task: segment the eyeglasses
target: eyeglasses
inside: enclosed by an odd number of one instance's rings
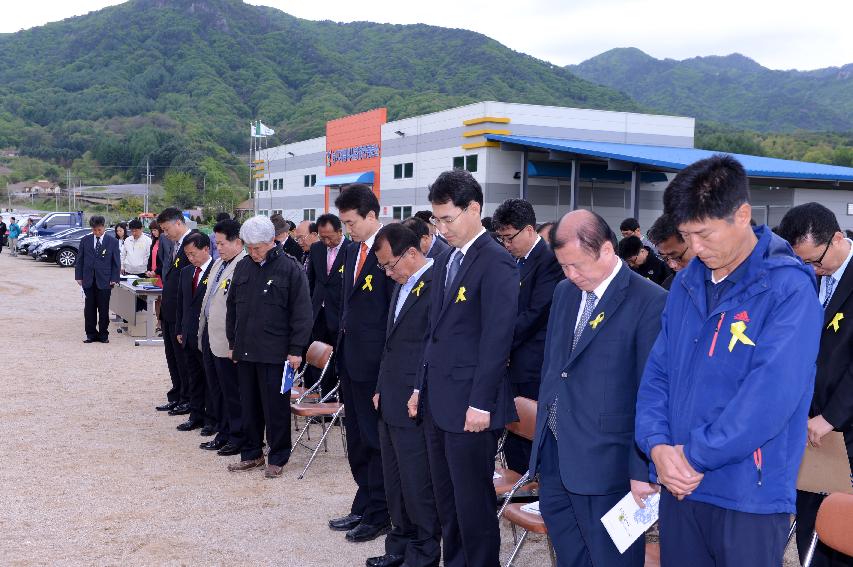
[[[496,235],[496,239],[502,244],[507,244],[511,243],[513,239],[517,237],[526,227],[521,228],[516,233],[511,236]]]
[[[430,223],[437,228],[440,224],[449,225],[458,219],[461,215],[467,211],[468,207],[466,207],[461,210],[461,212],[455,216],[451,218],[438,218],[434,216],[430,216]]]
[[[676,263],[681,262],[684,257],[689,249],[689,247],[685,247],[683,251],[677,256],[672,256],[661,254],[660,256],[665,262],[669,262]]]
[[[827,243],[821,255],[817,260],[813,261],[808,260],[804,260],[804,264],[813,266],[818,267],[822,267],[822,262],[828,250],[832,243],[832,240],[827,242]]]
[[[396,267],[397,264],[402,260],[403,256],[402,254],[393,265],[382,264],[378,264],[379,269],[385,272],[389,271],[389,270],[393,271]]]

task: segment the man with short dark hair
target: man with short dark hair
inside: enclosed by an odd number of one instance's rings
[[[661,285],[664,289],[669,290],[677,272],[683,270],[693,258],[694,254],[679,232],[677,227],[672,221],[669,215],[663,214],[653,223],[648,232],[648,237],[657,249],[659,256],[673,272],[670,276],[665,279]]]
[[[75,266],[75,279],[82,288],[85,296],[84,315],[86,338],[83,343],[101,342],[109,343],[109,306],[112,286],[119,284],[120,276],[120,248],[118,240],[111,235],[105,233],[105,219],[101,216],[92,216],[88,222],[93,232],[81,239]]]
[[[158,216],[157,221],[162,231],[157,257],[157,264],[155,272],[161,279],[163,287],[160,312],[161,327],[164,341],[164,349],[172,385],[171,389],[167,392],[167,403],[156,408],[159,411],[167,411],[169,415],[185,415],[190,413],[187,364],[184,350],[177,340],[178,330],[176,325],[178,305],[178,291],[180,287],[180,271],[189,264],[182,245],[183,241],[191,231],[186,225],[182,212],[178,208],[170,207],[163,210]]]
[[[429,471],[426,443],[422,421],[411,418],[407,407],[415,387],[415,377],[422,363],[424,342],[428,326],[433,259],[426,259],[419,247],[419,238],[401,223],[388,225],[378,232],[374,246],[379,266],[395,283],[386,329],[386,338],[373,403],[380,415],[379,432],[386,498],[393,528],[385,539],[385,556],[368,558],[366,567],[393,567],[405,563],[409,567],[437,567],[441,555],[440,540],[441,534]]]
[[[659,285],[661,285],[671,276],[672,272],[667,265],[652,252],[651,248],[644,246],[640,238],[633,236],[629,236],[620,241],[618,247],[618,256],[627,263],[630,268],[643,277],[650,280]]]
[[[212,261],[210,254],[210,239],[205,233],[193,232],[183,239],[182,246],[189,264],[181,269],[178,293],[178,308],[175,326],[177,331],[176,339],[183,349],[187,366],[188,405],[190,411],[187,421],[177,426],[179,431],[189,431],[201,427],[203,437],[214,434],[215,419],[206,413],[209,395],[202,351],[198,346],[198,333],[202,302],[207,288],[208,278]]]
[[[378,219],[380,208],[378,199],[370,188],[362,184],[354,184],[342,190],[335,202],[341,220],[356,243],[344,250],[343,297],[337,360],[346,415],[348,459],[353,477],[358,487],[349,515],[329,521],[330,529],[347,532],[346,539],[354,542],[371,540],[390,531],[390,521],[385,497],[378,427],[378,414],[372,403],[384,344],[388,313],[393,287],[379,267],[373,247],[376,235],[383,226]]]
[[[517,420],[507,367],[516,319],[519,289],[519,275],[514,261],[486,231],[480,221],[483,204],[482,187],[468,171],[453,170],[442,173],[430,187],[428,195],[433,211],[432,221],[452,247],[435,259],[428,333],[423,365],[418,378],[419,401],[426,431],[430,468],[442,530],[445,565],[491,567],[499,565],[500,532],[495,512],[496,504],[493,477],[498,439],[506,424]]]
[[[791,208],[781,220],[777,233],[792,246],[794,251],[820,278],[819,299],[824,311],[814,390],[808,421],[808,441],[811,446],[820,447],[824,436],[832,431],[844,432],[849,462],[853,468],[853,326],[846,319],[853,311],[853,269],[850,264],[853,257],[853,242],[844,235],[833,212],[823,205],[812,202]],[[798,551],[803,562],[810,544],[818,509],[825,496],[820,494],[798,491],[796,507]],[[811,564],[816,567],[837,567],[853,565],[853,560],[819,542]]]
[[[216,450],[219,456],[238,455],[243,444],[242,415],[239,391],[239,379],[236,365],[230,356],[226,330],[227,297],[234,271],[237,265],[246,255],[242,241],[239,237],[240,225],[237,221],[228,218],[218,222],[213,229],[215,241],[219,256],[210,269],[209,282],[203,299],[199,322],[199,348],[202,352],[208,384],[209,402],[205,411],[216,423],[217,436],[213,439],[200,444],[200,448],[206,450]]]
[[[558,284],[553,297],[545,352],[530,471],[540,476],[540,509],[560,565],[582,566],[593,565],[640,567],[644,564],[644,538],[640,538],[620,555],[600,521],[629,491],[639,506],[659,489],[649,482],[648,464],[636,448],[633,437],[633,414],[639,382],[648,353],[659,330],[666,292],[632,272],[616,255],[614,245],[615,235],[602,217],[590,211],[580,210],[567,213],[552,229],[552,247],[568,281]]]
[[[683,269],[668,298],[660,332],[647,362],[637,399],[636,441],[653,462],[652,475],[665,487],[660,500],[661,563],[672,565],[726,565],[779,566],[782,562],[790,518],[795,509],[795,484],[806,441],[807,420],[823,313],[816,298],[814,273],[794,256],[789,245],[764,226],[750,227],[749,181],[742,165],[731,156],[717,155],[687,166],[672,181],[664,192],[664,208],[698,258]]]
[[[534,400],[538,398],[550,308],[555,288],[564,276],[553,252],[535,230],[536,220],[533,207],[529,202],[519,199],[508,199],[497,208],[493,216],[497,240],[512,254],[519,269],[520,285],[516,320],[509,362],[509,371],[513,397],[520,396]],[[522,474],[526,473],[530,462],[531,442],[510,432],[504,444],[504,452],[508,468]]]
[[[620,224],[620,232],[623,238],[627,238],[631,236],[635,236],[641,239],[643,246],[647,246],[653,250],[654,250],[654,246],[642,233],[638,220],[632,217],[630,217],[623,220]]]
[[[232,360],[237,361],[244,436],[245,440],[241,452],[241,460],[228,466],[230,472],[247,471],[263,467],[265,463],[263,448],[265,437],[268,448],[265,478],[280,478],[291,453],[290,395],[280,391],[286,363],[295,371],[301,366],[303,352],[308,343],[311,327],[310,302],[306,277],[295,259],[284,253],[275,239],[275,229],[269,218],[257,216],[247,220],[241,227],[240,238],[246,245],[248,255],[236,266],[227,297],[226,333]]]
[[[343,292],[344,251],[353,244],[344,237],[340,220],[336,215],[328,213],[320,216],[317,220],[319,242],[313,243],[308,253],[307,276],[311,293],[313,317],[312,339],[337,347]],[[336,351],[321,384],[322,392],[328,392],[338,383]],[[312,386],[319,376],[319,371],[310,366],[306,375],[307,386]]]
[[[145,277],[149,261],[151,250],[151,239],[143,233],[143,227],[142,222],[138,219],[133,219],[127,224],[130,234],[124,241],[121,246],[121,259],[122,273],[127,274],[133,274],[141,277]]]
[[[431,232],[429,228],[431,225],[417,217],[411,217],[404,220],[401,224],[414,232],[419,240],[419,248],[424,255],[428,258],[433,259],[449,248],[448,244],[442,239]]]

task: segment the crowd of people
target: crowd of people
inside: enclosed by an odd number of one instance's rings
[[[830,210],[816,202],[791,208],[775,231],[753,224],[745,169],[730,156],[715,156],[688,166],[671,181],[664,194],[664,212],[644,236],[635,218],[623,221],[621,242],[602,217],[588,210],[571,211],[557,221],[538,225],[533,205],[521,199],[507,199],[484,223],[482,188],[469,172],[445,171],[428,187],[431,210],[383,227],[378,199],[368,185],[349,185],[334,202],[340,216],[326,214],[297,226],[279,216],[218,220],[210,237],[187,226],[179,209],[168,208],[158,216],[154,241],[140,235],[134,221],[119,253],[99,217],[92,218],[93,235],[84,239],[77,278],[98,310],[100,294],[118,279],[118,272],[156,274],[164,286],[160,315],[171,384],[158,411],[187,418],[176,428],[210,437],[199,448],[240,458],[226,466],[232,472],[260,471],[268,479],[280,478],[291,454],[291,395],[280,393],[285,368],[299,369],[311,340],[334,346],[333,362],[320,387],[326,393],[338,386],[345,409],[347,459],[357,488],[349,510],[328,524],[352,543],[385,536],[385,554],[365,559],[368,566],[499,566],[500,535],[493,478],[499,441],[507,424],[517,420],[516,396],[537,401],[534,441],[508,433],[502,449],[509,468],[538,478],[539,507],[560,566],[643,566],[645,539],[620,554],[600,520],[629,491],[642,508],[659,492],[661,562],[665,565],[781,565],[792,513],[797,513],[800,550],[804,552],[822,496],[796,491],[797,471],[807,442],[818,447],[828,431],[842,431],[853,455],[853,333],[843,314],[853,309],[853,248]],[[815,565],[852,565],[853,561],[818,546]],[[87,342],[106,337],[86,315]],[[306,372],[307,386],[320,376]]]

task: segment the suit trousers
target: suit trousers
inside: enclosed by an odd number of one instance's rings
[[[565,487],[560,476],[558,444],[550,430],[545,430],[539,458],[540,490],[540,511],[544,520],[555,551],[559,567],[589,567],[603,565],[610,567],[643,567],[645,560],[645,538],[641,537],[621,555],[600,520],[625,494],[619,493],[600,495],[584,495],[570,492]]]
[[[692,567],[779,567],[782,563],[791,519],[787,513],[765,514],[755,514],[730,510],[709,504],[690,500],[679,501],[664,488],[661,495],[659,520],[661,561],[662,567],[678,567],[688,565]]]
[[[239,361],[237,367],[240,388],[241,410],[245,440],[241,452],[241,460],[253,460],[263,456],[264,432],[269,446],[268,463],[277,466],[284,466],[289,460],[292,448],[290,422],[290,394],[280,394],[284,364],[272,364],[255,362]]]
[[[205,411],[206,419],[206,425],[215,429],[217,433],[215,440],[228,442],[228,425],[224,413],[224,402],[223,393],[215,362],[215,357],[210,349],[208,330],[206,325],[202,334],[202,352],[206,381]]]
[[[444,566],[449,567],[496,567],[500,565],[500,532],[497,517],[497,501],[493,479],[497,447],[500,431],[466,432],[459,433],[444,431],[435,424],[432,418],[425,389],[421,393],[423,418],[428,450],[429,466],[442,533],[444,552]]]
[[[816,520],[817,511],[825,497],[824,495],[798,490],[796,502],[796,536],[797,546],[801,563],[803,562],[811,542]],[[853,557],[847,556],[830,548],[819,541],[814,554],[812,562],[812,567],[853,567]]]
[[[507,468],[516,472],[523,474],[528,471],[532,446],[532,441],[516,435],[512,432],[508,432],[503,448],[505,459],[506,457]],[[538,395],[540,382],[536,381],[527,382],[511,383],[512,392],[513,398],[520,396],[533,400],[538,400]]]
[[[190,341],[190,344],[186,344],[184,351],[186,359],[188,373],[187,377],[188,395],[189,406],[190,410],[189,419],[195,421],[202,421],[205,425],[209,425],[209,419],[206,412],[206,399],[207,381],[203,357],[203,353],[198,348],[194,341]]]
[[[412,427],[401,427],[388,424],[379,418],[379,433],[386,498],[393,529],[386,537],[385,544],[386,554],[401,555],[405,557],[405,564],[410,567],[438,567],[441,555],[440,539],[441,533],[430,475],[425,434],[422,424]]]
[[[177,332],[176,323],[172,321],[161,320],[161,328],[164,341],[164,349],[172,385],[170,389],[167,393],[167,401],[176,401],[183,403],[189,403],[189,397],[187,383],[188,372],[186,358],[186,354],[182,345],[178,343],[176,338]]]
[[[223,412],[226,424],[227,441],[238,447],[243,447],[244,439],[240,390],[240,385],[236,363],[229,358],[213,357],[217,372],[217,376],[220,382],[220,387],[223,397]]]
[[[97,340],[103,340],[108,338],[109,334],[109,308],[111,293],[111,288],[99,289],[94,282],[92,286],[83,290],[85,295],[84,308],[84,318],[85,332],[88,339]]]
[[[385,494],[378,427],[378,413],[371,402],[375,389],[375,382],[353,382],[346,377],[344,370],[341,377],[341,388],[346,415],[345,421],[346,431],[347,456],[352,474],[357,486],[357,490],[351,508],[351,513],[361,515],[363,523],[374,525],[384,525],[390,522]]]

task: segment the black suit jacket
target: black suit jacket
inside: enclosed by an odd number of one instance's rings
[[[100,255],[95,254],[95,238],[93,234],[88,234],[81,239],[75,266],[75,279],[82,280],[82,288],[89,288],[95,286],[99,289],[110,289],[110,283],[117,283],[120,279],[120,250],[118,240],[111,235],[105,233],[101,239],[102,247]]]
[[[315,323],[322,307],[325,311],[325,319],[327,327],[335,334],[339,331],[343,292],[343,269],[346,256],[345,250],[354,244],[350,240],[343,239],[341,245],[330,272],[326,274],[327,248],[322,242],[314,243],[309,250],[309,258],[307,274],[312,300],[313,318]]]
[[[499,430],[517,418],[510,388],[507,364],[515,323],[519,289],[519,274],[513,258],[487,232],[473,242],[467,252],[454,282],[450,283],[449,293],[445,298],[445,278],[447,264],[455,248],[449,249],[435,260],[429,322],[429,332],[418,382],[428,399],[432,418],[441,430],[460,433],[464,431],[465,417],[469,406],[490,412],[490,430]]]
[[[402,287],[399,283],[395,285],[389,308],[386,337],[376,390],[380,395],[380,414],[386,423],[400,427],[415,427],[415,421],[408,417],[407,402],[415,387],[417,373],[422,365],[424,346],[428,330],[428,321],[433,268],[431,267],[424,272],[419,280],[408,294],[395,322],[394,313]]]
[[[814,395],[810,411],[810,418],[820,414],[839,431],[844,431],[849,456],[853,454],[853,260],[847,267],[838,284],[826,309],[817,362]]]
[[[288,237],[282,246],[283,251],[291,256],[296,259],[299,264],[302,264],[302,260],[305,254],[301,247],[292,237],[288,236]]]
[[[557,419],[560,475],[566,489],[577,494],[600,495],[629,491],[629,480],[649,481],[648,465],[634,441],[634,424],[637,392],[648,355],[660,331],[660,321],[667,294],[661,287],[643,278],[622,263],[620,269],[599,301],[574,350],[571,348],[576,320],[582,300],[581,290],[568,281],[560,282],[555,291],[549,324],[537,411],[536,432],[530,462],[531,474],[538,470],[538,452],[544,436],[551,434],[547,426],[548,408],[558,396]]]
[[[354,381],[375,383],[378,377],[380,360],[384,346],[388,311],[394,284],[379,267],[374,250],[370,249],[363,267],[356,281],[353,282],[360,243],[354,243],[346,249],[344,262],[342,310],[338,343],[338,370],[340,375]]]
[[[161,276],[163,287],[160,316],[163,321],[172,322],[177,322],[177,311],[180,306],[178,302],[178,292],[180,285],[180,274],[182,269],[190,265],[182,246],[178,251],[174,260],[171,259],[172,252],[177,244],[161,236],[162,261],[158,261],[156,272]],[[163,244],[164,239],[169,243],[165,247]]]
[[[531,251],[524,263],[519,266],[520,278],[520,285],[517,316],[510,359],[510,375],[512,383],[539,382],[543,362],[548,320],[555,286],[564,279],[564,274],[553,252],[544,240],[540,240]]]
[[[192,284],[195,268],[191,263],[180,270],[177,302],[178,306],[176,313],[176,328],[183,337],[182,342],[185,349],[191,346],[195,347],[198,343],[199,320],[204,296],[207,288],[208,279],[213,262],[212,258],[205,271],[200,274],[195,294],[192,291]]]
[[[449,244],[440,237],[436,236],[430,249],[427,254],[427,258],[431,258],[435,259],[442,253],[450,248]]]

